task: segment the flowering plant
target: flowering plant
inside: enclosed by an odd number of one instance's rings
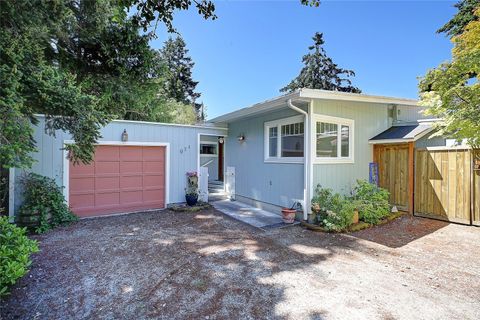
[[[197,177],[198,175],[196,171],[191,171],[193,172],[188,172],[186,173],[187,177]]]

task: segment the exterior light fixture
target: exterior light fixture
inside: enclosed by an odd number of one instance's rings
[[[121,141],[123,142],[127,142],[128,140],[128,134],[125,128],[121,136]]]
[[[218,140],[219,143],[222,144],[224,143],[224,137],[219,137]]]
[[[240,134],[237,138],[239,142],[244,142],[245,140],[245,135],[244,134]]]

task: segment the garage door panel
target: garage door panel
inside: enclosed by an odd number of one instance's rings
[[[143,148],[139,147],[131,146],[125,146],[120,148],[120,160],[123,161],[142,161]]]
[[[144,162],[143,165],[143,172],[147,174],[150,173],[163,173],[164,171],[164,163],[160,162]]]
[[[109,177],[111,176],[106,176],[104,177],[96,177],[95,180],[95,190],[98,191],[102,191],[115,189],[116,190],[120,188],[120,178],[119,176]]]
[[[158,201],[163,201],[164,199],[164,195],[165,191],[164,188],[157,188],[159,189],[144,190],[143,194],[143,198],[145,202]]]
[[[93,177],[83,177],[85,178],[75,177],[77,178],[72,178],[74,179],[74,183],[72,183],[70,188],[70,192],[74,193],[77,192],[82,192],[89,191],[93,192],[95,188],[95,178]]]
[[[99,161],[95,163],[95,174],[119,174],[120,170],[120,165],[118,161]]]
[[[141,174],[143,169],[143,165],[142,161],[125,162],[123,161],[121,162],[120,163],[120,172],[122,172],[122,174],[126,174],[133,173]]]
[[[78,164],[74,165],[73,162],[70,162],[70,169],[69,167],[70,173],[70,177],[80,176],[87,175],[94,175],[95,171],[95,167],[93,163],[91,163],[87,165],[82,164]]]
[[[136,190],[134,191],[122,191],[121,194],[121,203],[126,205],[139,204],[141,205],[143,202],[143,190]]]
[[[95,197],[93,193],[88,193],[90,194],[71,194],[69,198],[69,203],[71,207],[81,209],[90,208],[94,208],[95,204]]]
[[[136,211],[140,210],[161,208],[165,206],[165,147],[123,146],[97,146],[93,164],[86,165],[70,166],[69,203],[72,210],[81,217],[104,215],[116,213]]]
[[[121,189],[132,188],[142,188],[143,186],[143,176],[141,175],[134,175],[130,176],[122,176],[120,180],[120,187]]]
[[[163,174],[154,174],[150,175],[145,175],[143,179],[143,185],[146,187],[159,187],[163,186],[165,182],[165,178]]]
[[[119,191],[115,191],[113,192],[108,192],[96,193],[95,196],[95,205],[96,207],[101,206],[118,206],[120,203],[120,193]]]
[[[119,147],[117,146],[99,146],[96,148],[95,155],[95,162],[100,161],[110,161],[113,159],[119,159]]]
[[[152,147],[144,147],[143,152],[143,160],[148,161],[161,161],[163,160],[165,156],[164,152],[164,148]]]

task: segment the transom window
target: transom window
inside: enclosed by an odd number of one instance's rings
[[[200,147],[200,154],[202,155],[206,155],[213,156],[217,155],[217,144],[213,142],[212,143],[206,142],[201,142]]]
[[[289,162],[302,161],[304,154],[304,127],[303,116],[297,116],[275,121],[265,122],[265,161],[287,161]]]
[[[333,117],[316,115],[315,118],[315,148],[316,162],[353,162],[353,131],[354,121],[349,119],[345,119]]]

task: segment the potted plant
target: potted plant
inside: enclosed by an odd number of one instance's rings
[[[185,189],[185,193],[186,191],[185,197],[187,204],[187,205],[192,206],[196,205],[198,200],[199,193],[198,186],[198,177],[197,172],[187,172],[187,186]]]
[[[295,201],[291,208],[282,208],[282,218],[284,223],[291,224],[293,223],[295,219],[295,215],[297,211],[296,206],[299,204],[296,202]]]

